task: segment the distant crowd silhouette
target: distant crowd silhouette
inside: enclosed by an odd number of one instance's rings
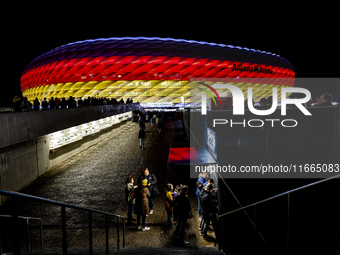
[[[37,97],[32,103],[25,97],[22,99],[15,95],[12,102],[12,106],[14,107],[14,111],[19,112],[46,110],[81,107],[94,106],[104,105],[123,104],[129,104],[133,103],[133,99],[129,98],[124,102],[123,98],[118,102],[116,98],[96,97],[89,97],[83,100],[82,97],[75,101],[75,97],[70,96],[68,100],[64,98],[55,98],[51,97],[48,101],[45,97],[44,100],[39,101]],[[313,96],[306,104],[307,107],[316,106],[332,106],[333,96],[329,93],[325,93],[318,95],[313,100]],[[271,108],[272,104],[272,95],[267,98],[260,98],[259,105],[254,108],[261,109],[267,109]],[[303,98],[306,96],[302,93],[293,93],[290,95],[290,99],[296,98],[295,99]],[[223,108],[225,110],[232,110],[232,105],[224,105]],[[288,105],[288,108],[292,108],[296,105]],[[247,99],[244,104],[247,108]],[[339,101],[338,97],[336,97],[336,101]],[[253,100],[253,106],[255,103]]]
[[[32,103],[25,97],[21,99],[17,95],[13,99],[12,104],[15,112],[23,112],[32,111],[47,110],[69,108],[83,107],[94,106],[106,105],[123,104],[133,104],[133,99],[129,98],[124,102],[123,98],[119,101],[115,98],[109,98],[103,97],[99,98],[95,97],[89,97],[83,100],[82,97],[75,101],[75,97],[70,96],[68,100],[64,98],[55,98],[51,97],[50,100],[44,99],[40,101],[36,98]]]

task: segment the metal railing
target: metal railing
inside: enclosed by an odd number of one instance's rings
[[[75,209],[86,211],[90,214],[88,215],[89,229],[89,254],[93,254],[93,249],[92,226],[92,214],[96,213],[105,215],[106,247],[106,254],[110,253],[109,252],[109,226],[108,228],[109,221],[108,217],[111,216],[116,217],[117,223],[117,249],[120,250],[120,230],[119,232],[120,219],[122,219],[123,227],[123,247],[125,247],[125,218],[122,216],[94,209],[87,208],[65,203],[24,194],[16,192],[4,190],[0,190],[0,195],[7,196],[11,198],[12,210],[12,215],[11,213],[13,228],[14,233],[19,233],[18,219],[19,219],[17,206],[19,201],[23,199],[36,201],[61,207],[62,233],[63,254],[67,254],[67,241],[66,218],[66,208],[70,208]],[[12,241],[15,255],[20,255],[20,240],[13,234]]]
[[[217,217],[221,218],[225,216],[230,215],[237,212],[242,211],[246,212],[245,209],[252,207],[254,207],[254,213],[256,216],[256,206],[263,203],[273,200],[277,198],[282,197],[287,195],[287,230],[286,228],[287,234],[287,254],[289,254],[290,250],[290,194],[294,192],[299,191],[303,189],[308,188],[327,181],[337,178],[340,178],[340,174],[333,176],[313,183],[306,185],[300,187],[280,194],[257,202],[234,210],[220,215]],[[253,225],[255,229],[254,228],[255,233],[257,233],[256,221]],[[255,243],[256,241],[256,235],[255,236]]]
[[[18,216],[18,219],[22,219],[26,220],[27,238],[27,251],[29,252],[31,251],[30,246],[30,234],[29,221],[32,220],[36,220],[40,221],[40,242],[41,250],[43,247],[43,233],[42,224],[42,220],[41,218],[31,217]],[[1,237],[2,237],[1,233],[2,229],[0,224],[0,254],[2,254],[2,242]],[[11,215],[0,215],[0,218],[10,218],[13,216]]]

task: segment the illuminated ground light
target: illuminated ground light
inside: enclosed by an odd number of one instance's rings
[[[132,98],[134,102],[147,103],[181,103],[181,97],[184,97],[186,103],[195,103],[190,90],[190,80],[199,78],[205,80],[208,85],[213,86],[212,79],[233,78],[247,78],[254,79],[254,82],[242,83],[233,82],[239,87],[245,89],[249,86],[253,87],[255,101],[271,95],[271,89],[274,85],[279,89],[286,86],[294,86],[295,80],[295,74],[292,66],[284,57],[268,52],[228,45],[168,38],[125,37],[121,38],[111,38],[80,41],[67,44],[52,50],[36,58],[28,64],[22,72],[21,81],[22,94],[30,100],[55,97],[59,98],[78,97],[103,97],[121,99]],[[222,96],[225,91],[216,91]],[[196,93],[204,93],[198,90],[194,95],[198,98]]]

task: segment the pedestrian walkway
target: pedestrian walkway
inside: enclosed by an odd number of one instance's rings
[[[197,200],[195,196],[196,180],[190,178],[189,168],[185,166],[167,166],[168,157],[170,146],[188,146],[187,141],[183,132],[172,133],[170,129],[183,130],[182,120],[170,120],[165,122],[163,128],[168,132],[159,134],[156,127],[151,127],[150,123],[146,123],[146,132],[145,149],[140,148],[138,136],[139,127],[137,122],[128,122],[117,129],[111,136],[53,168],[34,183],[21,192],[41,197],[127,216],[127,209],[124,193],[126,179],[131,172],[136,180],[146,167],[156,175],[161,192],[160,196],[155,199],[155,205],[154,214],[147,216],[146,225],[152,229],[146,232],[138,231],[136,225],[126,226],[125,241],[127,247],[165,247],[170,248],[176,246],[174,235],[174,226],[171,230],[165,227],[166,218],[164,189],[167,183],[180,184],[185,184],[189,186],[189,195],[193,212],[197,211]],[[41,217],[43,221],[44,235],[44,247],[62,247],[61,230],[61,218],[60,208],[31,202],[20,204],[19,213],[24,216]],[[88,213],[67,208],[67,229],[68,247],[88,247]],[[105,247],[105,228],[103,216],[93,215],[93,247]],[[198,214],[194,213],[195,217],[189,221],[189,225],[186,230],[186,239],[189,243],[189,248],[197,248],[202,246],[197,224]],[[109,241],[110,246],[117,244],[115,219],[111,219]],[[39,234],[31,236],[32,248],[39,248]],[[39,229],[32,227],[33,233]]]

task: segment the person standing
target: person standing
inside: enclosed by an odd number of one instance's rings
[[[33,106],[34,106],[34,111],[39,111],[40,109],[40,103],[38,99],[39,98],[35,98]]]
[[[205,188],[205,193],[202,194],[201,199],[201,212],[203,217],[204,223],[202,227],[203,227],[202,233],[203,231],[203,239],[210,241],[210,239],[207,234],[207,230],[209,226],[210,222],[212,222],[216,237],[217,240],[218,238],[216,228],[217,228],[217,224],[216,209],[214,205],[213,199],[211,195],[212,189],[213,191],[213,186],[209,183]]]
[[[138,180],[139,183],[143,181],[144,180],[146,180],[148,184],[147,185],[150,195],[149,200],[150,204],[149,208],[150,210],[149,214],[152,215],[154,211],[154,198],[157,194],[155,193],[158,192],[154,189],[157,189],[157,180],[156,176],[152,173],[149,173],[149,170],[146,166],[145,169],[143,173],[140,176]]]
[[[200,189],[198,184],[197,185],[196,194],[198,201],[198,210],[200,222],[202,220],[201,209],[200,209],[201,207],[200,202],[200,198],[199,194],[203,187],[208,184],[207,177],[208,177],[208,173],[206,172],[204,173],[200,173],[199,176],[198,181],[197,183],[201,183],[202,185]]]
[[[47,110],[48,108],[48,103],[45,97],[44,100],[42,102],[42,110]]]
[[[24,99],[22,103],[21,104],[21,108],[23,112],[30,111],[30,104],[27,98],[28,97],[24,97]]]
[[[142,118],[140,116],[139,119],[140,117],[139,124],[140,129],[146,130],[145,129],[145,124]]]
[[[144,148],[145,149],[144,145],[144,141],[146,137],[144,129],[140,129],[139,134],[140,144],[140,148]]]
[[[147,213],[149,212],[149,205],[148,198],[150,197],[150,193],[147,187],[147,181],[143,179],[140,183],[140,189],[139,187],[136,193],[137,195],[136,204],[136,208],[135,212],[137,215],[137,229],[139,230],[146,231],[150,229],[151,228],[147,227],[145,222]],[[140,219],[142,216],[142,226],[140,223]]]
[[[162,122],[159,118],[157,125],[158,130],[159,134],[161,134],[162,128]]]
[[[21,108],[20,98],[17,96],[15,96],[12,101],[12,104],[14,108],[14,111],[17,112],[21,110],[20,108]]]
[[[58,109],[59,109],[60,101],[60,99],[59,98],[55,98],[55,108]]]
[[[52,96],[49,102],[50,110],[55,109],[55,102],[53,97]]]
[[[165,190],[166,196],[166,200],[165,205],[167,213],[167,221],[166,226],[168,227],[172,227],[171,218],[172,220],[173,204],[173,198],[172,194],[173,190],[173,185],[169,183],[168,185],[167,183],[167,189]]]
[[[132,177],[132,173],[131,173],[128,178],[126,184],[125,194],[126,196],[126,201],[128,205],[128,219],[127,223],[131,225],[131,221],[133,221],[132,214],[133,208],[135,204],[135,189],[139,186],[135,185],[134,187],[134,180]]]
[[[184,241],[185,230],[189,216],[190,211],[191,213],[191,208],[190,201],[187,195],[188,191],[188,186],[184,185],[183,184],[181,194],[177,195],[173,203],[174,207],[174,214],[176,214],[177,218],[177,225],[175,231],[176,236],[179,241],[182,245],[186,245],[189,243],[186,241]]]

